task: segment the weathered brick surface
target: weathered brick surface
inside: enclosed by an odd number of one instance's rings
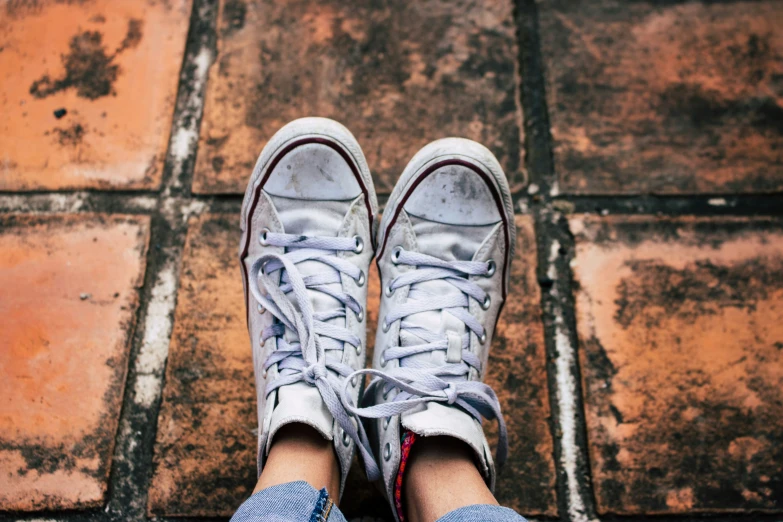
[[[517,253],[511,271],[511,282],[508,299],[501,315],[493,343],[486,380],[498,394],[509,432],[510,456],[506,466],[500,473],[496,493],[499,502],[527,515],[556,515],[554,451],[549,421],[550,413],[546,371],[546,358],[540,305],[541,297],[536,275],[536,244],[532,220],[529,216],[517,216]],[[485,421],[485,426],[491,434],[495,432],[495,425]]]
[[[230,515],[250,493],[255,484],[256,406],[252,360],[245,320],[244,300],[237,256],[239,237],[239,215],[211,215],[192,220],[184,253],[175,319],[168,360],[155,449],[155,471],[149,495],[149,511],[154,514],[187,515]]]
[[[77,216],[0,216],[0,364],[0,510],[38,510],[69,509],[100,505],[105,495],[126,373],[129,348],[144,271],[149,233],[149,218],[81,214]]]
[[[575,219],[570,222],[577,241],[575,274],[578,285],[577,310],[591,465],[600,513],[673,513],[743,511],[783,511],[783,314],[783,221],[766,219],[667,219],[618,217],[613,219]]]
[[[213,215],[200,218],[192,223],[185,250],[179,296],[155,452],[155,473],[150,494],[149,512],[156,514],[180,515],[227,516],[249,495],[255,482],[255,400],[251,357],[245,324],[243,296],[237,258],[238,216]],[[535,243],[529,218],[517,218],[519,255],[512,272],[512,299],[507,303],[494,345],[489,381],[499,394],[510,430],[511,459],[498,484],[499,500],[529,514],[556,514],[554,487],[555,478],[552,441],[548,423],[549,405],[546,383],[543,332],[540,319],[538,286],[535,277]],[[377,490],[367,483],[357,465],[350,478],[351,495],[346,495],[341,506],[348,516],[371,515],[388,516],[386,505]],[[369,276],[368,339],[374,339],[380,290],[375,264]]]
[[[580,194],[688,193],[709,192],[769,192],[783,189],[783,82],[783,11],[775,0],[722,2],[659,2],[608,0],[591,1],[555,0],[540,3],[541,38],[548,76],[548,98],[560,190]]]
[[[211,69],[193,190],[200,193],[242,193],[257,156],[271,135],[287,122],[302,116],[327,116],[344,123],[356,135],[365,152],[379,192],[389,193],[406,163],[418,149],[433,139],[459,135],[482,142],[496,153],[515,186],[524,181],[515,32],[510,1],[442,0],[384,2],[292,0],[221,0],[218,41],[219,55]]]
[[[95,0],[88,2],[43,2],[10,0],[0,6],[0,137],[0,190],[52,190],[82,188],[120,189],[154,189],[160,184],[188,25],[191,0],[151,1],[123,0]]]

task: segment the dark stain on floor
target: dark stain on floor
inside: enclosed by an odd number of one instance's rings
[[[436,138],[461,135],[483,143],[495,153],[515,188],[525,179],[520,138],[521,111],[518,104],[513,16],[509,5],[501,2],[463,5],[441,0],[391,2],[340,2],[266,1],[251,3],[227,0],[221,14],[221,52],[209,88],[218,103],[207,107],[196,175],[195,190],[218,193],[243,192],[247,170],[255,163],[256,146],[264,143],[283,122],[309,115],[331,117],[346,125],[363,145],[379,193],[390,192],[406,163],[421,146]],[[251,128],[252,144],[237,146],[246,134],[235,133],[237,125]],[[228,139],[231,147],[223,151],[215,139]],[[237,117],[229,123],[222,115],[224,107]],[[244,59],[257,60],[250,68]],[[221,156],[224,161],[212,162],[214,156]],[[245,58],[236,61],[240,51]]]
[[[779,420],[783,412],[783,363],[779,305],[783,293],[779,277],[783,270],[783,254],[770,245],[780,244],[781,222],[775,219],[742,220],[724,219],[664,219],[626,218],[589,221],[577,239],[608,249],[625,248],[623,274],[607,281],[582,275],[580,290],[589,296],[580,315],[580,341],[591,460],[599,513],[613,514],[719,512],[754,509],[775,512],[783,511],[783,435]],[[729,242],[747,240],[746,249],[759,248],[759,253],[733,258]],[[683,247],[681,255],[670,252],[660,259],[647,241]],[[608,263],[619,262],[609,253]],[[602,283],[613,290],[601,292]]]
[[[591,3],[556,0],[542,7],[543,50],[549,66],[548,85],[556,167],[561,191],[582,194],[649,194],[759,192],[779,192],[783,182],[783,106],[780,101],[783,90],[782,50],[776,27],[780,26],[782,12],[774,1],[744,2],[701,1],[643,1],[599,0]]]
[[[625,264],[632,269],[633,276],[622,280],[617,289],[619,296],[615,302],[617,306],[615,320],[625,328],[629,328],[639,316],[644,315],[648,327],[653,328],[658,326],[663,318],[675,315],[684,320],[693,320],[706,315],[716,315],[727,307],[735,307],[754,311],[758,301],[767,298],[770,290],[775,288],[783,271],[783,263],[762,262],[758,259],[752,259],[731,267],[714,265],[709,260],[698,261],[684,271],[650,260],[633,260]]]
[[[247,4],[242,0],[227,0],[223,8],[221,34],[224,36],[228,35],[235,31],[241,30],[244,26],[247,13]]]
[[[76,88],[78,96],[92,100],[115,94],[114,86],[120,71],[119,65],[115,63],[116,57],[128,49],[136,47],[142,38],[142,20],[132,19],[128,23],[127,33],[121,44],[112,54],[108,54],[103,42],[103,34],[98,31],[86,31],[73,37],[69,45],[69,53],[62,56],[62,63],[65,73],[61,78],[53,79],[48,73],[32,83],[29,92],[35,97],[41,99],[71,88]]]
[[[67,128],[55,128],[54,131],[56,134],[57,141],[61,146],[68,147],[75,147],[81,144],[86,133],[85,129],[80,123],[76,123]]]

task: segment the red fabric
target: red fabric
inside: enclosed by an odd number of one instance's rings
[[[395,481],[394,492],[394,502],[398,517],[401,522],[405,522],[405,517],[402,502],[402,487],[403,475],[405,470],[412,446],[418,436],[413,432],[407,431],[402,435],[401,448],[401,454],[400,463],[397,476]]]

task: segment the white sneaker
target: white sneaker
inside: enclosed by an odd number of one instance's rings
[[[262,469],[274,435],[284,424],[303,423],[313,427],[327,439],[332,440],[341,468],[341,495],[357,442],[371,476],[378,473],[362,428],[348,416],[339,396],[343,389],[354,402],[358,399],[361,378],[345,379],[355,370],[365,367],[366,276],[374,252],[373,240],[378,208],[372,179],[362,151],[352,134],[339,123],[323,118],[304,118],[287,124],[272,137],[256,163],[242,204],[240,258],[246,302],[248,327],[252,345],[258,404],[258,473]]]
[[[381,468],[385,493],[394,506],[394,489],[401,459],[401,436],[408,431],[420,436],[448,435],[463,441],[475,452],[476,460],[489,486],[493,490],[496,474],[491,452],[481,426],[481,417],[498,419],[500,436],[497,460],[501,464],[507,453],[506,431],[496,394],[483,382],[494,327],[508,290],[509,268],[514,253],[515,235],[513,208],[507,180],[496,158],[484,146],[466,139],[448,138],[430,143],[414,156],[394,189],[382,218],[378,240],[378,262],[383,288],[372,370],[357,371],[356,375],[369,374],[375,378],[367,388],[364,402],[372,405],[360,408],[348,397],[345,404],[351,412],[370,419],[373,449]]]

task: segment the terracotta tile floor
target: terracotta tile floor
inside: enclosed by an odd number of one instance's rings
[[[783,158],[783,12],[773,0],[591,2],[436,0],[388,2],[289,0],[6,0],[0,9],[0,521],[226,520],[251,491],[255,480],[255,395],[236,252],[241,194],[259,151],[279,125],[302,115],[330,116],[347,124],[365,148],[382,204],[410,156],[430,139],[457,134],[482,141],[499,156],[513,186],[518,233],[510,296],[497,328],[488,380],[500,397],[510,431],[511,455],[497,486],[498,500],[537,521],[687,522],[706,513],[723,522],[771,521],[783,514]],[[342,507],[352,520],[390,520],[384,501],[354,466]],[[380,286],[374,269],[369,276],[368,339],[377,325]]]
[[[624,513],[679,513],[741,510],[780,511],[783,507],[781,491],[783,447],[783,349],[783,219],[669,219],[617,217],[609,219],[573,219],[570,226],[577,239],[575,277],[578,284],[577,311],[591,458],[599,512]]]
[[[61,509],[100,505],[104,498],[128,361],[129,343],[135,322],[139,288],[143,280],[150,229],[148,217],[115,216],[82,214],[51,217],[27,215],[7,215],[0,217],[0,288],[4,289],[0,305],[0,330],[2,334],[0,400],[0,504],[6,510]]]
[[[126,189],[156,189],[160,184],[190,13],[190,0],[172,0],[165,2],[142,2],[135,0],[95,0],[88,2],[40,2],[12,0],[4,3],[0,17],[0,127],[0,190]]]
[[[783,67],[783,11],[775,0],[752,2],[626,2],[618,0],[600,0],[583,3],[559,1],[541,3],[541,29],[543,50],[549,70],[548,98],[555,146],[555,160],[561,190],[577,194],[663,194],[767,192],[783,190],[783,112],[781,106]]]
[[[193,190],[199,193],[242,193],[259,152],[274,131],[292,119],[311,115],[332,117],[346,124],[358,138],[374,172],[376,191],[389,194],[399,173],[417,150],[433,139],[458,135],[481,141],[495,152],[515,185],[523,184],[525,177],[522,154],[522,115],[518,97],[517,55],[511,2],[493,0],[488,2],[454,2],[449,0],[403,1],[394,2],[271,0],[252,2],[229,0],[222,2],[218,24],[218,55],[211,69]]]

